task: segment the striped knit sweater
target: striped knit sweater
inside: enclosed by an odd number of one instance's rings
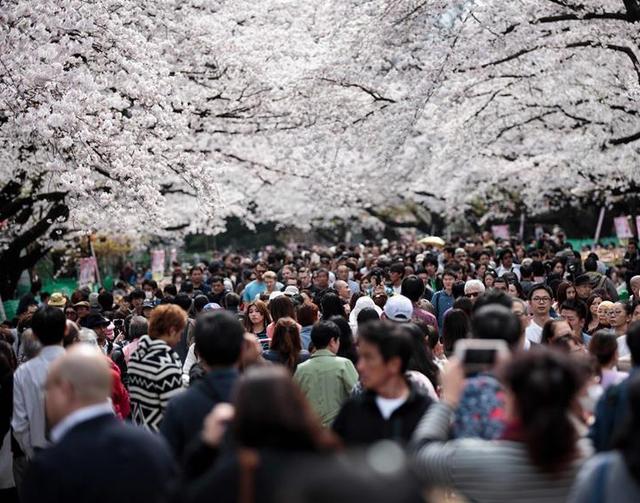
[[[565,502],[578,469],[591,452],[587,439],[579,445],[580,458],[563,472],[553,477],[539,471],[531,462],[525,445],[518,442],[503,440],[486,440],[471,438],[458,439],[446,442],[454,411],[446,403],[440,402],[431,406],[414,432],[413,441],[415,445],[419,446],[415,456],[418,474],[426,485],[453,488],[469,500],[475,502]]]
[[[167,343],[159,339],[153,340],[147,335],[140,337],[137,349],[132,353],[128,364],[129,390],[133,421],[152,431],[158,431],[169,400],[182,391],[182,371],[180,359]]]

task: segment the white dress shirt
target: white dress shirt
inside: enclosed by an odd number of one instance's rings
[[[13,414],[11,424],[16,440],[27,457],[32,458],[34,454],[34,449],[47,447],[48,443],[46,436],[46,422],[44,406],[44,388],[49,367],[53,361],[65,353],[64,347],[57,345],[43,347],[39,355],[19,366],[14,375],[13,406]]]
[[[51,439],[54,443],[58,443],[70,430],[79,424],[103,415],[114,415],[113,407],[110,401],[105,401],[107,402],[88,406],[78,409],[67,416],[54,427],[51,430]]]

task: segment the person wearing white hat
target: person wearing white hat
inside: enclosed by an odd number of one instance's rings
[[[290,285],[286,287],[284,291],[284,295],[286,295],[290,297],[293,296],[301,294],[299,290],[296,286]]]
[[[382,314],[382,309],[376,305],[371,297],[367,296],[362,297],[358,298],[353,309],[349,315],[349,323],[352,329],[354,336],[356,335],[358,326],[357,321],[358,315],[363,309],[368,308],[373,309],[377,312],[379,316]]]
[[[384,307],[384,318],[393,322],[404,323],[411,321],[413,313],[413,305],[410,299],[402,295],[394,295],[388,299]]]

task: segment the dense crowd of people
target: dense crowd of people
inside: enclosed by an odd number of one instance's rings
[[[3,502],[90,501],[260,501],[439,501],[456,495],[470,501],[637,501],[640,496],[640,259],[636,241],[629,241],[622,264],[604,264],[597,254],[574,251],[561,233],[543,236],[528,245],[493,238],[487,233],[469,240],[389,242],[283,249],[267,248],[251,253],[212,253],[210,260],[186,266],[174,262],[169,276],[156,281],[147,270],[125,265],[113,290],[80,288],[68,297],[59,292],[38,296],[37,287],[21,299],[17,317],[0,326],[0,435],[0,498]],[[480,361],[471,361],[473,342],[505,350],[480,353]]]

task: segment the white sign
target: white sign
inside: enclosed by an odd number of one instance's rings
[[[614,218],[614,224],[616,231],[617,237],[620,239],[626,239],[634,237],[631,228],[628,216],[621,216]]]

